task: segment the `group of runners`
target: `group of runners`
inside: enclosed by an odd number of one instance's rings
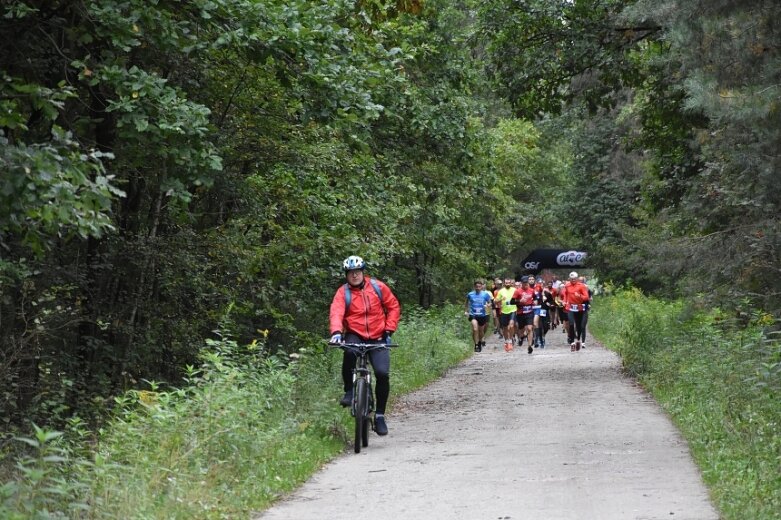
[[[475,352],[482,352],[490,320],[494,321],[494,331],[504,342],[505,352],[512,352],[515,346],[522,347],[525,343],[529,354],[533,353],[535,348],[545,348],[545,340],[547,333],[561,325],[573,353],[585,348],[588,313],[593,291],[585,284],[585,277],[579,276],[577,272],[571,272],[566,281],[559,281],[555,275],[546,278],[530,275],[514,279],[509,277],[494,279],[492,290],[486,290],[484,281],[479,279],[474,281],[474,290],[467,294],[465,312],[472,326],[472,336]]]

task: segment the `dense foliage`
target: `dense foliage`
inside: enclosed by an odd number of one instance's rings
[[[573,232],[592,253],[591,258],[602,277],[621,282],[631,280],[645,288],[669,294],[707,293],[715,303],[730,302],[744,311],[757,305],[777,314],[781,311],[781,283],[777,277],[781,247],[779,216],[781,201],[774,184],[778,179],[781,121],[778,117],[781,35],[777,27],[781,4],[770,0],[665,1],[599,0],[500,0],[480,2],[480,25],[489,36],[487,69],[497,80],[517,113],[536,116],[558,113],[569,129],[574,155],[571,173],[577,180],[571,198],[580,202],[572,220]]]
[[[511,262],[556,219],[547,202],[565,181],[567,144],[545,139],[545,129],[513,118],[481,71],[479,56],[466,45],[476,27],[467,3],[436,2],[199,0],[192,2],[130,0],[14,1],[0,8],[0,272],[0,376],[5,382],[0,401],[4,425],[60,424],[75,413],[87,419],[100,414],[112,396],[151,380],[177,382],[214,330],[246,343],[265,330],[272,349],[293,352],[305,334],[325,335],[327,305],[341,278],[340,259],[357,252],[369,261],[372,273],[388,280],[404,302],[429,306],[464,293],[473,278],[511,269]]]
[[[132,390],[116,398],[117,405],[93,455],[78,449],[74,443],[64,443],[61,434],[37,427],[35,434],[21,439],[31,448],[30,455],[21,459],[17,477],[0,487],[0,515],[3,519],[56,518],[197,518],[204,519],[249,518],[297,486],[326,461],[344,451],[347,440],[352,438],[353,419],[348,411],[334,404],[341,394],[340,378],[341,352],[315,340],[289,356],[271,353],[265,337],[244,346],[226,338],[211,340],[198,366],[188,368],[186,382],[174,389]],[[411,308],[395,339],[401,346],[393,351],[394,397],[425,385],[472,352],[463,338],[468,326],[460,312],[461,306],[449,305],[424,310]],[[68,432],[87,436],[84,423],[73,423]]]

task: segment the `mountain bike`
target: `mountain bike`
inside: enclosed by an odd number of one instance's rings
[[[356,355],[357,360],[353,373],[353,399],[351,409],[351,415],[355,418],[354,447],[355,453],[360,453],[362,447],[368,447],[369,430],[374,431],[374,424],[372,416],[374,409],[374,403],[371,372],[369,368],[369,353],[375,350],[386,349],[399,346],[394,344],[342,343],[329,343],[329,346],[352,352]]]

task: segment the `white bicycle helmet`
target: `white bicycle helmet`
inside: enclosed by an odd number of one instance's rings
[[[353,255],[345,259],[343,263],[343,267],[344,271],[348,271],[358,269],[363,270],[366,266],[365,262],[362,258],[358,256]]]

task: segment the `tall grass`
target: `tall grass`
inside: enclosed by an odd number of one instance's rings
[[[97,444],[89,450],[87,443],[64,442],[59,432],[38,431],[36,438],[22,440],[31,450],[7,476],[8,480],[0,489],[0,518],[189,519],[248,518],[252,511],[262,510],[306,479],[318,468],[345,449],[351,429],[350,413],[336,405],[341,393],[341,351],[327,348],[322,339],[301,335],[297,351],[288,356],[269,355],[263,337],[249,345],[239,345],[228,338],[208,343],[201,367],[190,367],[182,388],[164,390],[151,383],[148,391],[133,391],[117,399],[114,418],[104,430],[96,434]],[[464,322],[458,308],[450,306],[424,311],[407,309],[401,327],[393,339],[402,346],[392,352],[392,398],[389,412],[392,416],[393,396],[427,384],[469,354]]]
[[[759,312],[753,317],[738,324],[718,310],[701,311],[693,308],[692,302],[666,302],[643,296],[639,291],[629,290],[598,300],[593,308],[589,324],[595,336],[620,354],[627,372],[637,377],[668,412],[687,440],[717,507],[725,520],[762,520],[781,519],[781,341],[772,318]]]

